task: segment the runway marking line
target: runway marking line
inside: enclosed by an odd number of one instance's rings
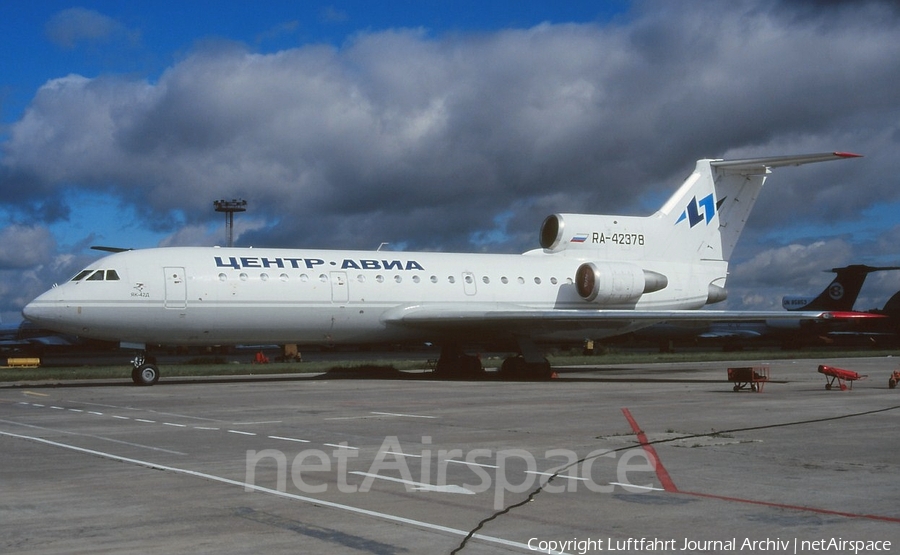
[[[381,418],[389,417],[398,418],[414,418],[433,419],[437,419],[437,416],[407,414],[371,411],[368,415],[323,418],[327,421],[351,420]]]
[[[403,484],[408,487],[407,491],[418,491],[472,495],[476,493],[464,487],[455,485],[434,485],[426,483],[418,482],[371,473],[358,471],[351,471],[350,474],[361,476],[368,478],[378,479]]]
[[[22,423],[21,422],[9,421],[0,419],[0,423],[5,423],[33,429],[44,430],[70,435],[86,437],[122,445],[126,445],[161,452],[185,456],[187,453],[151,446],[125,441],[115,439],[103,436],[69,431]],[[0,436],[6,432],[0,431]]]
[[[271,436],[266,436],[270,439],[289,441],[295,442],[306,443],[310,443],[310,441],[308,440],[278,436],[270,435]]]
[[[609,485],[615,485],[620,486],[624,488],[633,488],[651,491],[666,491],[661,488],[658,488],[650,486],[643,486],[618,482],[610,482]]]
[[[525,470],[524,473],[542,476],[546,476],[555,477],[572,480],[588,481],[588,478],[539,471]],[[495,465],[450,459],[439,459],[444,463],[454,463],[494,469],[498,469],[499,465]],[[396,452],[392,451],[380,452],[380,454],[393,454],[391,455],[413,458],[423,458],[423,455]],[[631,486],[634,487],[642,487],[640,486]]]
[[[361,508],[316,498],[289,493],[196,471],[173,467],[65,444],[41,438],[0,431],[0,436],[3,436],[32,441],[108,459],[199,478],[230,485],[242,487],[245,492],[255,491],[319,506],[416,527],[421,529],[477,539],[487,543],[501,545],[529,551],[533,551],[529,545],[497,537],[480,534],[472,534],[468,531]]]
[[[538,471],[525,470],[524,473],[529,474],[544,476],[556,477],[570,480],[589,481],[589,479],[584,477],[572,476],[564,474],[551,473]],[[630,486],[633,487],[642,487],[640,486]]]
[[[49,406],[49,408],[59,410],[66,410],[78,413],[86,413],[101,416],[110,416],[111,418],[123,420],[132,420],[143,423],[159,423],[166,426],[182,428],[190,427],[195,430],[218,431],[222,428],[205,426],[189,426],[184,424],[168,422],[160,422],[153,420],[116,415],[107,415],[103,412],[70,408],[55,406]],[[303,443],[310,443],[310,440],[273,435],[266,436],[271,439]],[[345,445],[326,443],[325,446],[354,450],[359,450],[359,448]],[[258,424],[279,423],[283,422],[282,420],[262,421],[235,423],[236,424]],[[228,429],[227,432],[241,435],[254,436],[258,435],[257,433]],[[42,404],[22,401],[17,404],[42,408],[47,408],[47,406]],[[424,418],[434,418],[432,417],[421,417]]]
[[[858,518],[896,523],[900,523],[900,518],[881,515],[864,514],[811,507],[755,500],[707,493],[684,491],[678,489],[665,469],[655,450],[648,440],[645,434],[627,408],[621,409],[636,435],[639,442],[654,463],[659,480],[667,492],[717,500],[808,512],[819,514],[852,518]]]
[[[100,416],[108,416],[115,419],[124,420],[132,420],[143,423],[158,423],[160,422],[154,420],[117,415],[107,415],[102,412],[90,410],[86,410],[56,406],[49,406],[49,408],[56,410],[66,410],[77,413],[85,413]],[[201,430],[216,431],[221,429],[217,427],[192,426],[193,429]],[[165,426],[185,428],[189,426],[183,424],[167,422],[160,423]],[[42,408],[47,408],[47,406],[39,403],[21,402],[18,404]],[[232,433],[247,435],[258,435],[254,433],[235,430],[227,430]],[[281,421],[269,421],[265,422],[249,422],[244,424],[257,424],[283,422]],[[269,436],[274,439],[279,439],[292,440],[288,438],[280,438],[277,436]],[[291,441],[309,442],[305,440],[297,440],[295,439]]]
[[[371,414],[382,416],[400,417],[407,418],[416,418],[431,419],[435,419],[438,417],[434,416],[422,415],[404,414],[384,412],[378,412],[372,411]]]
[[[496,469],[500,466],[481,463],[477,463],[466,461],[451,459],[439,459],[445,463],[454,463],[472,466],[477,466],[487,468]],[[411,454],[392,451],[381,451],[379,455],[388,454],[398,456],[414,458],[423,458],[423,455]]]
[[[359,450],[359,448],[350,446],[344,444],[340,444],[324,443],[325,447],[326,446],[342,449]]]
[[[475,466],[487,468],[498,469],[499,467],[498,465],[494,465],[483,463],[478,463],[460,460],[451,459],[447,459],[446,462],[451,463],[461,464],[471,466]]]

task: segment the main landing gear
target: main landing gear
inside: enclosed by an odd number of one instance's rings
[[[440,356],[435,366],[435,373],[438,377],[446,379],[477,379],[484,376],[484,369],[479,357],[464,353],[460,345],[451,343],[442,346]]]
[[[528,336],[515,336],[515,340],[521,354],[505,359],[500,369],[501,379],[510,379],[539,381],[552,379],[553,371],[548,360],[544,357],[542,352]]]
[[[156,384],[160,378],[160,373],[155,357],[146,355],[146,353],[141,352],[135,356],[132,362],[133,369],[131,375],[133,381],[136,385],[145,386],[150,386]]]
[[[466,354],[459,344],[446,344],[442,347],[440,356],[435,366],[435,373],[437,377],[444,379],[483,379],[487,377],[479,357]],[[553,371],[548,360],[532,349],[528,348],[522,350],[532,356],[521,354],[506,358],[496,375],[501,379],[506,380],[548,380],[552,377]]]
[[[512,379],[541,381],[551,379],[553,371],[548,360],[544,357],[542,360],[531,362],[527,361],[523,355],[518,355],[509,357],[504,360],[499,371],[501,379],[509,380]]]

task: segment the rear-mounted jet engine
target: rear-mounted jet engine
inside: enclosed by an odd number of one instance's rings
[[[668,284],[667,277],[656,272],[645,270],[632,264],[624,263],[599,263],[589,262],[581,265],[576,272],[575,282],[576,288],[580,296],[587,301],[603,305],[613,305],[637,301],[643,294],[658,291],[665,288]]]

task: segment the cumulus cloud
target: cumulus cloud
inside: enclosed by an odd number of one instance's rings
[[[827,273],[831,268],[854,263],[852,245],[843,239],[836,239],[825,241],[816,241],[810,244],[794,244],[762,250],[750,259],[735,265],[731,268],[732,275],[740,276],[738,287],[734,288],[730,282],[727,289],[741,291],[741,302],[743,306],[766,310],[777,310],[781,305],[781,297],[786,294],[803,295],[814,295],[819,293],[833,276]]]
[[[13,224],[0,230],[0,312],[4,321],[14,321],[18,319],[18,312],[31,300],[55,283],[70,277],[90,259],[85,256],[58,252],[58,245],[48,228],[35,225]]]
[[[53,255],[56,245],[51,233],[46,227],[29,226],[16,224],[0,229],[0,269],[21,269],[30,268],[42,264]]]
[[[726,3],[711,11],[706,3],[645,2],[625,21],[609,24],[552,24],[473,35],[433,36],[422,30],[406,29],[361,33],[341,47],[308,45],[272,53],[253,52],[241,44],[204,44],[152,80],[123,76],[62,76],[45,83],[1,146],[0,187],[16,191],[1,202],[29,208],[47,222],[66,217],[65,207],[41,204],[68,186],[113,193],[135,208],[139,218],[171,235],[166,244],[201,239],[204,233],[179,231],[179,226],[202,226],[212,220],[210,201],[224,196],[247,198],[256,224],[238,236],[238,245],[373,248],[383,241],[424,249],[521,251],[535,246],[542,217],[554,211],[645,214],[677,187],[697,158],[769,155],[849,149],[865,152],[865,160],[777,170],[761,198],[736,255],[749,261],[732,269],[760,276],[767,265],[772,280],[799,276],[795,253],[771,248],[764,235],[773,227],[853,221],[868,205],[899,201],[897,148],[900,104],[895,88],[900,72],[897,12],[887,3],[833,4],[810,11],[806,6],[762,1]],[[851,253],[836,240],[798,246],[818,271]],[[81,30],[57,34],[60,45],[102,32],[102,21],[80,12]]]

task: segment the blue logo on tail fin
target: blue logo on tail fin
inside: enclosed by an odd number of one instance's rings
[[[698,202],[695,196],[689,203],[676,222],[676,225],[687,218],[691,228],[703,221],[705,219],[707,226],[714,216],[716,211],[716,207],[713,198],[713,194],[709,194]]]

